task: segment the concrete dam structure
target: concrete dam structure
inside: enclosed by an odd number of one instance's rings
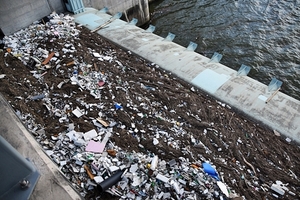
[[[262,123],[286,136],[294,139],[295,141],[300,142],[300,101],[297,100],[279,91],[280,87],[280,81],[276,80],[272,80],[269,86],[263,84],[247,76],[248,71],[247,66],[242,66],[240,71],[236,71],[219,63],[221,55],[217,54],[210,59],[195,52],[194,51],[198,44],[191,43],[187,48],[172,42],[175,36],[171,32],[165,39],[152,33],[156,28],[150,25],[148,29],[144,30],[134,25],[136,23],[122,21],[118,19],[112,20],[113,17],[105,12],[94,9],[86,9],[86,12],[74,16],[76,22],[85,26],[91,30],[97,31],[99,35],[132,52],[150,61],[155,63],[161,67],[209,94],[215,98],[224,102],[235,108],[250,117]]]

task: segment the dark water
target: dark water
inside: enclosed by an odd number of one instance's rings
[[[160,0],[150,5],[151,19],[150,23],[156,27],[155,34],[166,37],[169,31],[176,35],[174,42],[187,47],[190,41],[197,43],[199,45],[195,51],[210,58],[215,51],[224,54],[221,63],[237,71],[242,64],[252,67],[249,76],[263,83],[268,85],[272,78],[275,77],[284,82],[281,91],[299,100],[300,82],[300,9],[300,0],[286,0],[282,1],[276,0]]]

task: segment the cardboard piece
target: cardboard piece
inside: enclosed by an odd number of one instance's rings
[[[44,65],[48,64],[50,60],[55,54],[55,52],[51,52],[48,56],[42,63]]]

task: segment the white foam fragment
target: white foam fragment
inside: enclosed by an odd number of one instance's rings
[[[77,108],[71,112],[78,118],[82,116],[83,115],[82,111],[78,108]]]
[[[95,129],[93,129],[85,133],[84,134],[83,136],[85,141],[88,141],[96,137],[97,137],[97,133]]]
[[[169,178],[168,178],[165,176],[161,174],[157,174],[156,179],[157,179],[165,183],[168,183],[169,182]]]
[[[284,195],[285,191],[281,188],[282,187],[276,184],[272,184],[271,189],[277,193],[281,195]]]
[[[94,52],[93,55],[93,56],[98,58],[102,56],[98,53]]]
[[[94,181],[98,184],[104,181],[105,180],[101,177],[103,176],[95,176],[94,179]]]

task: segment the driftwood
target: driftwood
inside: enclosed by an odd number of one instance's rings
[[[264,102],[267,103],[279,92],[280,88],[280,86],[269,98]]]

